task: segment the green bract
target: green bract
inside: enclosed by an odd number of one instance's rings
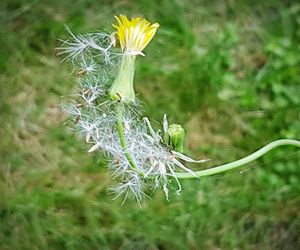
[[[126,103],[135,101],[135,94],[134,90],[133,83],[135,68],[135,62],[136,56],[128,55],[123,55],[122,60],[120,67],[120,68],[114,82],[111,87],[109,91],[109,95],[111,99],[116,100],[121,100],[121,101]]]

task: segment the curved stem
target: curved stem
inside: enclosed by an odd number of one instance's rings
[[[225,164],[208,169],[203,170],[194,172],[194,175],[190,173],[175,173],[176,178],[196,178],[196,176],[200,177],[213,175],[233,169],[240,167],[255,160],[274,148],[285,145],[292,145],[298,147],[300,147],[300,141],[289,139],[281,139],[272,142],[266,145],[260,149],[253,153],[245,157],[235,161]]]
[[[122,108],[121,105],[117,105],[117,123],[118,133],[120,141],[120,143],[125,153],[125,157],[126,157],[129,163],[132,168],[132,169],[136,169],[134,162],[131,156],[128,152],[126,148],[126,142],[123,130],[122,112]]]

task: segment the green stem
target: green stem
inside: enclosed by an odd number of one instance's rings
[[[131,156],[127,151],[126,146],[126,142],[123,130],[122,112],[122,109],[121,104],[119,105],[117,105],[117,123],[118,133],[120,141],[120,143],[125,153],[125,155],[132,169],[136,169],[134,162]]]
[[[196,176],[200,177],[213,175],[216,174],[240,167],[255,160],[274,148],[285,145],[292,145],[298,147],[300,147],[300,141],[289,139],[282,139],[271,142],[260,149],[253,153],[245,157],[240,159],[223,165],[217,166],[212,168],[194,172],[195,175],[194,175],[190,173],[175,173],[176,177],[179,178],[196,178]]]

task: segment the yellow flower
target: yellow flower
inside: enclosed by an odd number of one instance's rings
[[[115,16],[118,24],[113,26],[116,30],[116,35],[119,41],[121,48],[124,53],[122,59],[119,70],[114,81],[114,82],[109,90],[109,95],[111,99],[121,101],[125,103],[135,102],[135,96],[133,83],[135,68],[135,60],[137,55],[144,55],[142,51],[152,39],[159,25],[158,23],[152,24],[145,19],[139,18],[132,18],[130,21],[125,15],[120,15],[119,17]]]
[[[134,55],[144,55],[142,52],[143,50],[152,39],[156,31],[160,24],[156,23],[152,24],[145,19],[139,18],[141,17],[133,18],[130,20],[124,15],[120,15],[119,17],[115,16],[117,21],[117,25],[112,25],[116,30],[116,34],[120,44],[122,50],[125,54]]]

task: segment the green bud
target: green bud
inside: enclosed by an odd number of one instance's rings
[[[133,84],[134,75],[135,71],[135,60],[136,56],[128,55],[124,55],[122,59],[122,60],[119,71],[116,78],[114,82],[109,90],[109,95],[112,100],[119,100],[127,103],[135,100],[135,94]]]
[[[182,126],[177,124],[171,124],[168,128],[169,141],[169,145],[176,151],[182,153],[184,144],[185,132]]]

